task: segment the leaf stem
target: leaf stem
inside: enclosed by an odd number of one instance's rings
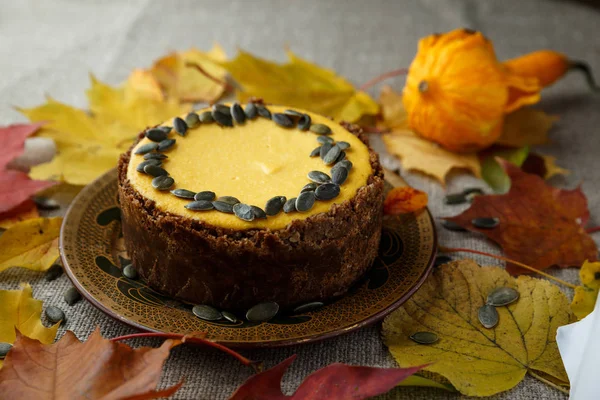
[[[440,251],[448,253],[459,252],[464,252],[482,255],[494,258],[510,263],[514,264],[523,268],[531,271],[570,288],[575,289],[577,288],[577,286],[555,277],[551,275],[527,265],[511,259],[504,257],[495,255],[488,253],[470,249],[464,248],[451,248],[440,246]]]
[[[399,69],[398,69],[387,72],[376,77],[368,81],[361,86],[360,85],[359,90],[363,91],[386,79],[397,76],[407,74],[408,70],[409,69],[403,68]]]
[[[185,66],[194,68],[197,70],[203,75],[214,82],[223,86],[226,90],[231,92],[235,91],[235,88],[227,82],[216,77],[207,72],[207,71],[198,64],[190,62],[186,62]]]
[[[170,333],[157,333],[148,332],[144,333],[141,333],[125,335],[109,339],[114,342],[136,338],[157,337],[167,339],[177,339],[189,343],[200,344],[212,347],[232,356],[238,360],[244,365],[249,366],[254,369],[258,374],[262,369],[262,362],[251,361],[242,355],[227,347],[218,343],[198,337],[180,334]]]
[[[534,378],[546,384],[547,385],[552,387],[559,391],[569,395],[569,391],[563,387],[560,386],[546,379],[534,372],[528,369],[528,373]]]
[[[600,92],[600,87],[596,83],[590,67],[586,62],[580,61],[573,61],[573,59],[570,63],[570,68],[568,69],[581,71],[584,75],[586,79],[588,85],[593,92]]]
[[[596,227],[589,228],[585,231],[589,234],[597,232],[600,232],[600,226],[596,226]]]

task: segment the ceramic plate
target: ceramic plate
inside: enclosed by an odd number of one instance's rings
[[[436,251],[436,238],[434,224],[428,210],[396,217],[385,216],[379,255],[369,273],[343,297],[317,310],[300,314],[276,317],[268,322],[254,323],[243,321],[234,324],[227,321],[207,322],[199,319],[192,314],[190,305],[163,295],[149,288],[141,281],[127,279],[121,275],[121,268],[128,263],[128,256],[123,244],[117,190],[117,172],[113,169],[82,190],[72,203],[64,219],[60,237],[60,250],[65,269],[72,282],[87,300],[111,317],[144,331],[177,333],[206,332],[208,338],[231,347],[268,347],[292,345],[316,341],[346,333],[378,321],[405,302],[421,285],[431,270]],[[406,185],[399,176],[386,171],[387,187]]]

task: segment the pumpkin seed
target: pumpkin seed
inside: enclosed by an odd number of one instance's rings
[[[482,195],[485,194],[483,190],[480,188],[467,188],[462,191],[462,194],[466,196],[472,194]]]
[[[196,195],[194,196],[194,200],[198,201],[203,200],[213,201],[214,200],[216,196],[215,192],[209,191],[203,191],[196,193]]]
[[[296,211],[296,206],[295,204],[297,199],[295,196],[294,198],[288,199],[283,206],[283,211],[286,213],[288,213]]]
[[[186,189],[176,189],[171,191],[171,193],[177,197],[187,199],[193,199],[196,194],[197,193]]]
[[[346,158],[346,154],[345,151],[340,151],[340,153],[336,160],[335,159],[334,164],[344,160]]]
[[[176,140],[174,139],[165,139],[158,144],[157,151],[162,152],[167,150],[171,148],[176,142]]]
[[[231,111],[230,107],[223,104],[214,104],[212,107],[213,114],[215,112],[217,112],[226,115],[231,116]]]
[[[467,200],[464,194],[463,193],[460,193],[456,194],[450,194],[445,196],[444,199],[444,203],[447,205],[453,205],[462,204],[467,202]]]
[[[155,150],[159,147],[157,143],[147,143],[140,146],[135,150],[134,154],[139,155],[145,154]]]
[[[138,278],[138,273],[134,266],[131,264],[127,264],[123,269],[123,274],[126,278],[134,280]]]
[[[217,201],[225,202],[232,205],[239,203],[241,202],[235,197],[231,196],[219,196],[221,197],[217,198]]]
[[[410,339],[419,344],[432,344],[438,341],[438,337],[435,333],[429,332],[416,332],[410,336]]]
[[[222,112],[213,111],[212,115],[214,119],[219,125],[224,126],[233,127],[233,120],[231,116],[232,115],[220,113]]]
[[[173,185],[175,182],[173,178],[167,175],[160,175],[162,176],[157,176],[153,179],[151,183],[154,188],[161,191],[169,190]]]
[[[150,128],[152,129],[148,129],[145,133],[145,137],[154,142],[159,142],[167,138],[167,133],[164,132],[164,130],[157,128]]]
[[[350,144],[348,142],[344,141],[339,141],[341,142],[337,142],[337,146],[340,147],[341,150],[345,150],[349,148],[350,148]]]
[[[59,264],[53,264],[45,273],[44,277],[46,281],[53,281],[55,280],[62,275],[63,271],[63,267]]]
[[[478,318],[480,322],[485,328],[490,329],[496,326],[499,320],[499,316],[497,311],[495,307],[487,304],[479,308],[478,313]]]
[[[162,130],[167,134],[171,132],[172,128],[173,127],[167,126],[161,126],[157,128]]]
[[[452,258],[448,256],[444,255],[440,255],[435,258],[434,265],[436,268],[452,261]]]
[[[308,174],[308,178],[312,181],[318,184],[322,184],[327,183],[331,181],[331,178],[327,174],[320,171],[313,170],[315,171],[310,171]]]
[[[198,114],[194,112],[189,112],[185,118],[185,122],[188,127],[190,128],[194,128],[200,124],[200,120]]]
[[[290,109],[288,109],[284,111],[284,113],[294,119],[302,117],[304,114],[297,111]]]
[[[266,219],[267,217],[267,215],[265,211],[261,208],[253,205],[254,206],[251,206],[254,216],[255,219]]]
[[[60,208],[60,204],[56,201],[50,198],[41,196],[35,196],[33,199],[34,203],[35,203],[37,208],[41,210],[49,210],[47,211],[55,210]]]
[[[330,200],[336,197],[340,194],[340,186],[334,183],[326,183],[320,186],[314,191],[315,195],[318,200],[324,200],[322,201]]]
[[[272,120],[278,125],[286,128],[290,128],[294,126],[294,122],[293,121],[288,115],[281,113],[276,113],[272,115]]]
[[[325,304],[321,302],[311,302],[298,306],[292,310],[294,314],[307,312],[312,311],[321,307]]]
[[[348,171],[346,168],[340,167],[338,168],[333,168],[331,172],[332,172],[332,182],[338,185],[339,185],[343,184],[346,180],[348,176]]]
[[[195,305],[192,309],[193,314],[197,317],[203,320],[210,321],[216,321],[222,319],[222,314],[216,309],[208,305]]]
[[[307,184],[301,189],[300,193],[302,193],[308,191],[314,191],[316,190],[318,186],[316,183],[312,182]]]
[[[465,231],[467,230],[458,224],[452,221],[447,220],[443,220],[442,219],[441,224],[445,229],[452,231]]]
[[[57,323],[65,320],[65,315],[63,311],[59,308],[55,306],[50,306],[45,309],[45,314],[48,320],[53,323]]]
[[[221,313],[224,318],[229,321],[233,323],[237,323],[238,321],[237,317],[232,313],[226,311],[222,311]],[[252,104],[251,102],[250,104]]]
[[[261,105],[257,105],[257,111],[260,116],[267,119],[272,119],[272,116],[270,111],[265,107]]]
[[[150,160],[146,160],[139,163],[136,167],[136,171],[140,172],[145,173],[144,168],[149,165],[153,165],[159,168],[162,164],[162,160],[150,159]]]
[[[214,119],[212,115],[211,111],[203,111],[199,116],[200,121],[203,123],[210,123],[214,122]]]
[[[471,221],[472,224],[476,227],[482,229],[490,229],[494,228],[499,225],[500,222],[498,218],[492,217],[484,217],[480,218],[476,218]]]
[[[233,206],[232,204],[217,200],[212,202],[213,207],[218,211],[225,213],[228,213],[233,214]]]
[[[81,296],[77,289],[73,287],[71,287],[64,292],[63,297],[66,303],[71,306],[78,302],[81,298]]]
[[[180,117],[176,117],[173,121],[174,128],[177,133],[182,136],[185,136],[186,132],[187,132],[188,126],[185,121],[181,118]]]
[[[0,359],[4,359],[9,351],[13,347],[12,344],[4,342],[0,342]]]
[[[247,320],[251,322],[262,322],[267,321],[274,317],[278,313],[279,309],[279,305],[274,302],[265,302],[257,305],[251,308],[247,311],[246,316]]]
[[[236,216],[242,220],[250,222],[254,220],[254,213],[251,206],[241,203],[237,203],[233,205],[233,211]]]
[[[152,163],[148,164],[144,166],[144,171],[145,173],[154,177],[164,176],[168,175],[168,172],[164,169],[157,165]],[[143,161],[147,163],[151,160],[146,160],[148,161]]]
[[[312,208],[316,200],[315,195],[316,192],[311,191],[307,191],[299,194],[295,202],[295,207],[297,211],[302,212],[306,212]],[[322,187],[321,185],[317,190]]]
[[[265,211],[268,216],[273,216],[278,214],[282,209],[287,200],[285,196],[275,196],[267,201],[265,207]]]
[[[513,288],[507,287],[500,287],[495,289],[489,293],[487,299],[486,304],[497,307],[501,306],[505,306],[514,302],[519,299],[519,292]]]
[[[342,167],[348,170],[349,171],[352,169],[353,165],[351,161],[347,160],[344,159],[336,163],[333,168]]]
[[[168,158],[168,156],[164,154],[160,153],[148,153],[143,156],[144,160],[164,160],[164,159]]]
[[[320,156],[322,160],[333,147],[333,144],[331,143],[326,143],[322,144],[319,155],[321,155]]]
[[[321,135],[317,137],[317,141],[322,144],[328,143],[333,144],[334,142],[334,140],[330,137],[322,135]]]
[[[310,152],[310,157],[313,157],[320,156],[320,153],[322,146],[319,146],[312,150],[311,154]]]
[[[327,135],[331,134],[331,130],[327,125],[321,124],[312,124],[310,127],[310,131],[321,135]]]
[[[185,205],[184,207],[189,210],[194,211],[206,211],[211,210],[215,208],[212,201],[208,200],[195,200]]]
[[[245,122],[246,120],[246,115],[243,110],[239,103],[235,102],[231,107],[231,108],[230,112],[232,116],[236,123],[241,124]]]
[[[302,131],[306,131],[310,128],[311,124],[311,117],[307,114],[303,114],[300,118],[298,122],[298,129],[300,129]]]
[[[253,103],[248,103],[246,106],[244,111],[248,119],[253,119],[257,117],[258,113],[258,111],[256,105]]]

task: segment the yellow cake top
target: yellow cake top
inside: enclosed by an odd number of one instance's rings
[[[295,110],[308,115],[313,126],[319,123],[330,128],[331,133],[326,136],[336,143],[345,142],[350,146],[343,150],[352,166],[345,181],[339,185],[339,195],[331,200],[316,200],[311,208],[304,212],[295,211],[287,213],[281,211],[275,215],[247,221],[234,214],[215,210],[195,211],[185,208],[193,199],[179,198],[171,192],[176,189],[186,189],[193,192],[212,191],[218,196],[233,196],[244,204],[257,206],[264,210],[268,200],[278,196],[284,196],[288,199],[298,197],[302,188],[311,181],[308,177],[309,171],[321,171],[331,176],[333,164],[327,165],[320,156],[310,156],[312,151],[321,144],[317,139],[320,135],[309,130],[304,131],[296,127],[298,121],[295,116],[290,116],[295,126],[288,128],[278,125],[275,121],[259,116],[239,124],[234,121],[234,127],[224,126],[214,122],[202,123],[188,129],[183,137],[172,130],[167,138],[177,140],[174,145],[161,153],[169,157],[159,161],[175,183],[166,190],[159,190],[152,185],[153,176],[137,170],[139,164],[145,161],[144,154],[137,154],[142,146],[151,147],[154,142],[145,137],[133,149],[128,167],[127,176],[132,186],[142,195],[155,201],[157,208],[163,211],[206,222],[215,226],[239,230],[262,228],[277,230],[285,227],[292,221],[328,211],[333,204],[341,203],[354,197],[358,189],[366,184],[368,178],[372,173],[367,146],[354,135],[338,124],[324,117],[301,110]],[[272,114],[283,113],[290,108],[280,106],[266,106]],[[162,126],[173,126],[175,120],[165,122]],[[212,110],[208,108],[195,112],[199,114]]]

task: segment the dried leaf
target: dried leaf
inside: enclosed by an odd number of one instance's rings
[[[52,265],[59,255],[58,248],[58,240],[62,219],[63,218],[58,217],[54,218],[37,218],[24,221],[15,225],[3,233],[0,237],[0,272],[11,267],[21,267],[38,271],[43,271],[47,269]]]
[[[0,229],[8,229],[13,226],[23,221],[39,217],[39,213],[35,204],[32,200],[27,200],[18,206],[9,211],[10,212],[0,213]]]
[[[396,187],[389,191],[384,202],[384,214],[389,215],[396,215],[418,211],[426,207],[428,202],[428,197],[427,193],[421,191],[408,186]]]
[[[571,174],[569,170],[559,167],[556,163],[556,158],[552,156],[535,153],[530,153],[521,167],[525,172],[537,175],[547,180],[557,175],[566,175]]]
[[[383,135],[383,140],[386,146],[387,151],[401,159],[404,170],[416,170],[425,173],[434,177],[442,184],[445,182],[446,176],[451,169],[464,169],[472,172],[475,176],[480,177],[481,173],[479,160],[475,154],[457,154],[444,149],[434,143],[420,137],[411,131],[407,130],[396,130],[390,134]]]
[[[294,355],[272,368],[250,377],[232,396],[229,400],[252,400],[256,399],[267,400],[295,400],[364,399],[384,393],[388,391],[404,379],[420,370],[422,366],[406,368],[381,368],[354,366],[337,363],[329,365],[309,375],[300,385],[293,395],[287,396],[281,392],[281,378],[296,356]]]
[[[54,185],[54,182],[30,179],[25,172],[10,170],[0,170],[0,213],[5,213],[20,205],[28,200],[35,194]]]
[[[494,147],[479,154],[482,160],[481,162],[481,169],[482,177],[495,192],[500,193],[505,193],[509,190],[511,181],[507,174],[497,161],[496,157],[501,158],[515,165],[520,167],[526,159],[529,153],[529,148],[527,146],[519,148],[502,148]]]
[[[555,340],[557,328],[574,320],[566,298],[559,288],[547,281],[523,276],[516,279],[509,276],[501,267],[481,267],[471,260],[461,260],[444,265],[434,271],[421,288],[400,308],[385,319],[383,325],[383,338],[400,367],[429,363],[424,369],[443,376],[463,394],[471,396],[488,396],[510,389],[518,384],[528,372],[542,374],[565,385],[568,381]],[[499,323],[494,329],[485,329],[478,320],[478,310],[484,303],[489,292],[500,286],[513,287],[519,291],[520,299],[506,307],[498,307]],[[428,345],[419,345],[408,337],[418,331],[434,332],[439,338],[438,342]]]
[[[512,182],[510,190],[508,194],[477,196],[470,208],[458,216],[447,219],[471,231],[482,233],[502,247],[507,257],[541,270],[556,264],[561,267],[579,266],[586,260],[597,261],[597,246],[584,228],[589,218],[587,200],[580,188],[571,191],[558,189],[547,185],[542,178],[522,171],[517,167],[499,158],[498,162],[502,165]],[[494,217],[499,219],[499,225],[492,229],[480,229],[474,226],[471,221],[481,217]],[[507,270],[513,274],[530,272],[508,263]]]
[[[182,342],[167,339],[159,348],[142,347],[135,350],[125,344],[114,342],[103,338],[97,328],[86,342],[80,342],[70,330],[56,344],[46,345],[19,334],[13,348],[6,357],[4,367],[0,372],[0,399],[28,398],[41,400],[62,399],[151,399],[173,394],[179,385],[160,392],[154,391],[161,376],[162,367],[172,348]]]
[[[0,170],[4,170],[8,163],[23,153],[25,139],[38,130],[43,124],[43,122],[33,124],[16,124],[3,127],[0,127],[0,139],[2,139],[2,151],[0,154]]]
[[[42,309],[42,301],[32,298],[32,287],[28,284],[22,284],[20,290],[0,290],[0,342],[14,343],[16,337],[15,328],[17,329],[24,335],[42,342],[48,344],[54,341],[59,324],[58,323],[49,328],[44,327],[40,320]],[[0,367],[2,367],[2,360],[0,360]]]
[[[586,260],[583,264],[579,272],[580,276],[581,286],[576,287],[571,306],[572,310],[578,319],[584,318],[594,310],[600,287],[600,262],[589,262]]]
[[[58,155],[49,163],[33,167],[30,173],[32,178],[62,180],[74,185],[85,185],[115,166],[120,153],[130,146],[137,134],[148,126],[154,125],[175,115],[183,113],[188,107],[179,106],[175,100],[165,101],[159,86],[149,72],[136,70],[130,76],[125,84],[119,88],[114,88],[104,84],[92,77],[92,86],[87,93],[92,114],[69,106],[49,98],[46,104],[30,109],[19,110],[32,121],[49,121],[37,135],[54,139],[57,145]]]
[[[554,123],[558,120],[557,116],[549,115],[542,111],[531,108],[521,108],[505,116],[503,131],[496,144],[515,147],[538,145],[544,144],[548,142],[548,132]]]
[[[221,64],[242,88],[237,92],[237,96],[240,101],[245,101],[252,97],[261,98],[267,102],[277,104],[282,104],[312,111],[331,117],[339,121],[355,122],[365,115],[376,115],[379,108],[376,102],[364,91],[358,91],[345,79],[336,75],[334,71],[313,64],[298,57],[290,51],[287,52],[289,63],[283,65],[260,59],[244,51],[240,51],[235,59]]]
[[[226,79],[227,71],[218,64],[226,60],[225,51],[216,43],[209,52],[202,52],[193,48],[187,51],[170,54],[156,61],[150,71],[170,98],[177,99],[184,102],[214,102],[222,96],[225,90],[225,86],[207,77],[196,69],[186,64],[191,63],[199,66],[211,76],[222,81]]]

